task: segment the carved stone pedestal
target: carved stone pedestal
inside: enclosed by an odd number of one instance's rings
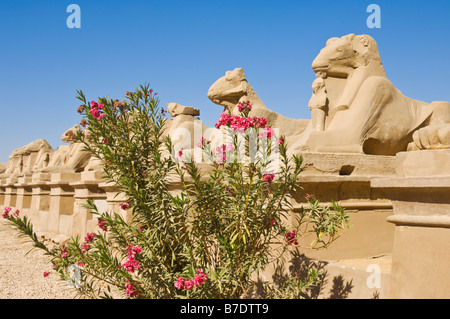
[[[392,178],[374,179],[371,183],[371,187],[382,189],[391,199],[394,212],[387,220],[395,225],[392,267],[389,287],[388,298],[425,298],[429,299],[444,298],[450,298],[450,274],[449,270],[450,260],[450,174],[446,176],[449,163],[442,160],[448,156],[448,151],[429,150],[431,151],[408,152],[399,155],[399,171],[403,176]],[[427,176],[417,177],[417,171],[427,172]],[[444,163],[442,169],[433,164]],[[417,166],[417,169],[412,168],[414,162]]]
[[[73,223],[72,234],[81,234],[81,236],[87,233],[97,231],[97,220],[85,206],[88,199],[92,200],[101,212],[106,206],[106,195],[103,189],[99,188],[99,180],[89,179],[88,176],[82,173],[82,177],[81,181],[69,183],[75,189],[74,198]]]
[[[119,191],[117,186],[113,184],[107,183],[103,183],[98,186],[105,190],[106,194],[107,208],[107,212],[111,213],[115,212],[122,216],[126,223],[130,223],[132,219],[132,214],[131,209],[125,210],[121,209],[120,205],[127,201],[123,194],[119,194],[118,191]]]
[[[74,203],[74,197],[75,193],[73,187],[69,185],[72,182],[80,179],[80,173],[53,173],[51,176],[51,181],[46,184],[50,187],[50,203],[48,219],[48,232],[58,234],[63,234],[69,236],[72,232],[72,223]]]
[[[31,176],[27,177],[20,177],[18,178],[18,182],[14,185],[16,188],[16,192],[17,196],[16,203],[15,207],[20,210],[23,214],[27,215],[30,212],[32,195],[32,190],[30,186],[28,185],[31,181]]]
[[[15,186],[13,185],[17,182],[17,178],[6,178],[4,183],[5,189],[4,196],[5,194],[4,201],[4,207],[14,207],[16,206],[17,194],[17,190]]]
[[[50,188],[47,184],[50,180],[50,174],[35,173],[32,177],[32,181],[28,184],[32,191],[31,201],[30,208],[30,217],[32,221],[36,231],[43,232],[47,232],[47,224],[50,206]]]

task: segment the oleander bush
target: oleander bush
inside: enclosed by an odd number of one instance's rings
[[[117,212],[99,211],[92,201],[85,203],[98,220],[98,231],[75,237],[65,244],[51,248],[37,238],[29,219],[5,211],[4,216],[26,236],[30,238],[36,248],[43,249],[50,257],[54,270],[59,273],[61,280],[71,281],[80,297],[93,298],[108,298],[119,295],[130,298],[247,298],[258,277],[267,266],[286,256],[287,250],[299,248],[299,238],[309,231],[316,236],[311,248],[325,248],[347,228],[348,215],[337,202],[331,207],[323,207],[313,196],[307,195],[308,207],[294,213],[290,203],[291,196],[300,189],[301,156],[287,157],[287,146],[283,136],[277,136],[275,129],[268,127],[266,119],[248,116],[252,106],[248,101],[237,104],[240,115],[223,112],[215,126],[226,136],[220,144],[202,137],[195,147],[201,151],[203,163],[197,163],[189,150],[178,149],[164,133],[166,123],[165,110],[159,107],[159,98],[146,84],[126,93],[126,99],[99,98],[95,101],[88,101],[82,91],[78,91],[78,99],[83,103],[77,110],[83,117],[80,123],[85,129],[75,138],[97,159],[103,163],[105,179],[115,184],[127,199],[121,207],[132,211],[132,221],[128,222]],[[313,285],[318,273],[312,270],[302,277],[294,276],[281,285],[265,282],[265,298],[299,298],[304,290]],[[174,180],[179,187],[179,191],[173,191]]]

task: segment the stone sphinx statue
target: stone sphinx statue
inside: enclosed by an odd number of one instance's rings
[[[8,163],[3,162],[1,163],[0,164],[0,175],[3,174],[6,170],[8,166]]]
[[[89,162],[91,156],[90,153],[85,151],[83,143],[75,142],[76,133],[81,131],[80,125],[75,125],[64,133],[61,137],[61,140],[66,143],[72,143],[69,145],[61,145],[52,155],[47,166],[38,171],[42,173],[64,173],[69,172],[71,173],[83,171]]]
[[[207,96],[213,103],[224,106],[224,110],[227,110],[235,115],[240,114],[236,106],[240,102],[250,101],[252,106],[249,116],[264,117],[268,120],[268,125],[275,129],[279,129],[279,134],[287,136],[299,134],[305,130],[310,121],[305,119],[294,119],[288,118],[269,109],[265,105],[258,96],[246,79],[242,68],[237,68],[232,71],[227,71],[225,75],[217,80],[209,89]]]
[[[419,150],[442,149],[450,149],[450,107],[447,106],[448,102],[434,102],[434,105],[439,105],[442,107],[436,107],[430,119],[430,125],[421,128],[413,133],[413,141],[408,146],[408,151]]]
[[[172,102],[166,104],[168,113],[170,114],[172,118],[168,118],[165,123],[164,131],[164,135],[170,136],[174,147],[177,151],[183,149],[187,155],[195,150],[195,145],[199,142],[202,136],[210,131],[214,131],[214,128],[210,128],[203,123],[198,117],[200,113],[199,109],[192,107],[182,105],[178,103]]]
[[[312,68],[316,73],[317,79],[322,79],[324,83],[321,100],[326,95],[326,106],[322,101],[316,105],[318,99],[314,93],[310,102],[313,122],[322,124],[310,127],[304,142],[307,148],[312,151],[335,152],[349,152],[382,155],[394,155],[398,152],[407,150],[409,144],[414,141],[417,148],[427,144],[445,145],[449,141],[447,125],[450,121],[450,102],[436,102],[428,103],[412,99],[403,95],[387,78],[375,40],[367,35],[358,35],[350,34],[339,38],[331,38],[312,63]]]
[[[23,176],[30,175],[41,165],[44,165],[43,160],[46,154],[51,154],[53,151],[51,146],[45,139],[39,139],[13,151],[10,156],[5,170],[0,177],[19,177]]]

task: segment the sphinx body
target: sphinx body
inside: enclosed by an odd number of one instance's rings
[[[84,150],[84,143],[75,142],[74,138],[77,132],[81,131],[80,125],[75,125],[64,133],[61,137],[62,142],[71,143],[70,145],[62,145],[54,152],[50,158],[48,165],[38,170],[41,173],[81,172],[85,169],[89,162],[91,157],[90,153]]]
[[[449,148],[450,103],[437,101],[430,103],[420,101],[404,96],[387,78],[375,40],[371,36],[350,34],[339,38],[330,38],[311,65],[317,76],[313,83],[313,93],[308,105],[311,112],[311,120],[287,118],[267,108],[247,81],[241,67],[228,72],[211,86],[207,96],[216,104],[221,105],[232,114],[238,115],[237,104],[249,100],[253,107],[249,116],[266,117],[271,128],[278,128],[281,135],[285,135],[293,151],[361,153],[379,155],[394,155],[398,152],[412,149]]]
[[[334,152],[350,152],[380,155],[394,155],[398,152],[407,150],[409,145],[413,140],[414,132],[426,126],[432,126],[443,121],[449,123],[450,119],[449,115],[438,117],[433,114],[448,114],[450,109],[450,103],[444,102],[436,102],[428,103],[412,99],[405,96],[388,80],[383,67],[376,42],[371,36],[350,34],[339,38],[331,38],[313,62],[312,67],[317,77],[324,80],[328,102],[325,110],[324,130],[310,128],[304,140],[304,145],[299,146],[313,151]],[[448,131],[441,129],[441,134]]]
[[[209,89],[208,94],[209,99],[214,103],[223,106],[225,110],[234,115],[239,115],[239,111],[236,105],[240,102],[250,101],[252,106],[249,116],[260,117],[266,118],[270,127],[278,129],[280,135],[289,136],[300,134],[306,129],[310,121],[306,119],[294,119],[288,118],[267,108],[249,83],[246,79],[242,68],[237,68],[232,71],[227,71],[225,75],[217,80]]]
[[[49,143],[43,139],[38,139],[24,146],[13,151],[10,156],[4,172],[0,176],[1,177],[18,177],[23,176],[30,175],[38,168],[46,165],[46,160],[53,150]]]

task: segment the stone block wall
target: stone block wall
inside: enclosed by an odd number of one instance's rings
[[[0,180],[0,210],[8,206],[14,210],[18,209],[32,221],[35,231],[49,239],[66,240],[72,236],[83,236],[87,233],[98,231],[96,218],[84,207],[88,199],[92,200],[101,211],[113,211],[122,215],[126,220],[130,220],[130,213],[121,209],[120,204],[124,203],[124,197],[117,196],[117,188],[104,182],[99,172],[81,172],[79,173],[51,173],[47,174],[37,173],[28,177],[8,178]]]

